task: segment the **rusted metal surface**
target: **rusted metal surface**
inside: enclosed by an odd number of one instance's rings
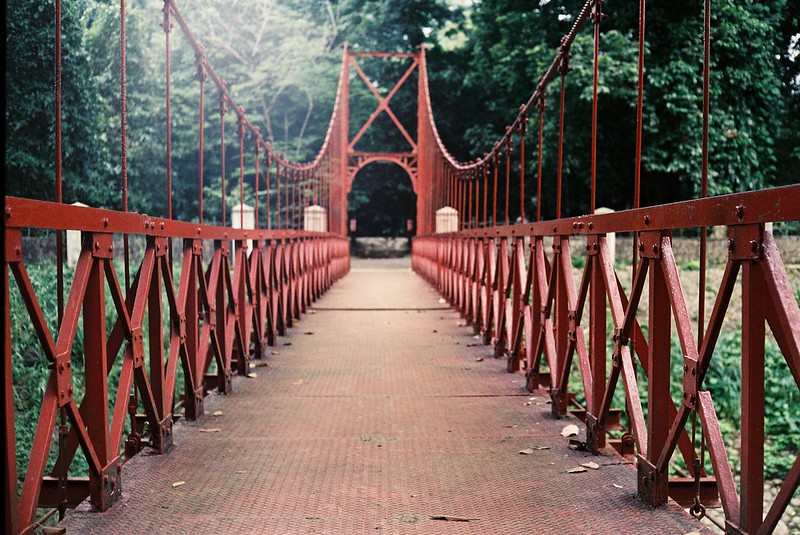
[[[255,379],[237,378],[233,384],[241,396],[209,396],[207,412],[221,411],[221,415],[196,422],[178,422],[175,427],[176,452],[163,456],[138,456],[125,467],[125,493],[120,504],[101,515],[84,506],[66,517],[67,533],[125,532],[132,525],[139,532],[171,531],[164,526],[180,526],[180,531],[234,533],[444,533],[631,533],[680,535],[703,527],[673,503],[655,510],[636,500],[633,464],[610,451],[598,457],[571,448],[560,432],[568,422],[583,426],[576,420],[559,421],[549,418],[546,392],[527,393],[523,376],[508,376],[495,362],[455,311],[440,303],[427,284],[396,260],[362,262],[312,307],[316,314],[304,317],[302,329],[292,330],[268,361]],[[588,461],[596,461],[600,468],[570,475],[565,471]],[[463,522],[435,520],[437,514],[472,520]],[[218,433],[200,433],[200,429],[219,428]],[[518,452],[531,447],[531,456]],[[175,481],[187,482],[173,489]]]
[[[416,238],[413,245],[413,268],[432,283],[495,349],[495,354],[508,358],[508,371],[524,370],[530,389],[549,388],[554,415],[563,416],[575,391],[586,398],[587,448],[599,452],[605,444],[611,400],[620,380],[627,400],[627,411],[638,459],[640,496],[651,505],[664,504],[668,496],[687,496],[677,478],[668,478],[668,464],[674,452],[681,454],[691,470],[696,452],[685,427],[692,411],[698,412],[718,491],[730,528],[747,534],[772,530],[797,487],[796,467],[787,476],[783,488],[762,519],[764,438],[764,358],[765,327],[768,323],[798,386],[800,382],[800,312],[773,237],[758,223],[730,227],[731,252],[701,346],[696,344],[668,230],[651,230],[640,234],[639,247],[641,257],[630,295],[625,293],[609,258],[604,235],[588,235],[586,263],[576,290],[568,235],[554,235],[552,253],[544,251],[544,236],[532,234],[500,239],[464,233]],[[743,347],[742,352],[742,486],[738,492],[711,397],[703,385],[739,270],[742,274]],[[677,337],[684,356],[683,399],[676,407],[670,396],[670,350],[673,336]],[[642,336],[636,315],[648,279],[648,338]],[[643,378],[647,387],[647,414],[643,410],[638,391]],[[606,329],[605,306],[611,310],[613,332]],[[614,342],[609,371],[605,347],[609,341]],[[570,384],[571,369],[576,368],[582,381]],[[714,482],[700,469],[704,489]],[[588,298],[589,320],[581,316]],[[711,227],[719,222],[710,217],[705,223]],[[542,365],[547,366],[548,376],[543,378]],[[637,378],[636,365],[645,373]],[[616,231],[630,230],[622,225]]]
[[[26,270],[20,235],[13,216],[6,219],[6,273],[13,274],[44,352],[52,366],[18,508],[10,518],[18,518],[18,532],[31,527],[39,500],[43,481],[47,475],[45,466],[59,408],[65,408],[69,417],[68,466],[80,446],[87,458],[91,469],[88,488],[94,506],[105,511],[119,498],[122,481],[122,450],[128,459],[147,444],[162,454],[172,446],[172,425],[175,415],[194,419],[203,414],[203,399],[210,389],[231,393],[231,374],[247,375],[251,360],[263,357],[263,346],[274,342],[276,330],[282,330],[349,268],[349,243],[340,237],[299,232],[256,233],[206,226],[195,236],[184,237],[179,233],[145,234],[148,242],[130,292],[126,295],[118,279],[115,265],[112,235],[128,229],[124,223],[136,214],[105,213],[109,220],[104,232],[84,231],[81,255],[72,280],[63,322],[55,337],[50,332]],[[85,369],[85,395],[79,404],[74,398],[71,354],[82,310]],[[133,419],[127,438],[124,433],[128,412],[128,394],[134,385],[143,402],[144,414]],[[183,238],[181,272],[173,272],[169,259],[169,238]],[[109,415],[109,370],[121,358],[122,368],[113,409]],[[65,228],[58,214],[35,201],[25,201],[58,228]],[[213,240],[214,253],[209,263],[203,261],[203,240]],[[105,331],[112,305],[118,319],[109,333]],[[25,212],[13,200],[8,200],[13,214]],[[10,364],[12,336],[6,344],[6,363]],[[184,384],[175,384],[179,366],[183,372]],[[245,235],[254,240],[253,251],[247,251]],[[14,455],[13,431],[6,448]],[[225,239],[213,239],[217,232],[232,233]],[[114,304],[104,302],[106,285]],[[162,316],[168,319],[169,330],[162,329]],[[6,393],[10,393],[10,374],[6,376]],[[6,483],[16,493],[15,478]],[[15,458],[7,458],[7,468],[16,464]],[[6,332],[10,332],[10,318],[6,315]],[[11,283],[6,275],[6,295]]]
[[[429,105],[428,121],[437,145],[434,160],[444,165],[426,170],[447,187],[436,192],[439,206],[455,206],[462,221],[460,232],[415,237],[412,250],[413,268],[440,291],[499,357],[506,357],[508,372],[525,371],[529,389],[548,388],[554,416],[564,416],[575,404],[576,394],[584,400],[579,412],[587,425],[586,448],[598,452],[608,443],[636,456],[638,495],[646,502],[657,507],[671,496],[702,516],[703,504],[722,503],[728,533],[771,533],[798,487],[799,455],[772,505],[764,512],[764,431],[765,403],[764,371],[766,324],[770,327],[798,387],[800,383],[800,311],[775,242],[764,223],[800,221],[800,185],[708,198],[710,88],[710,2],[704,4],[703,53],[703,124],[700,199],[640,208],[645,40],[645,0],[639,2],[639,56],[633,209],[606,215],[594,215],[596,194],[603,181],[597,179],[597,121],[600,33],[603,0],[587,0],[532,95],[488,154],[475,161],[459,162],[452,158],[436,134]],[[562,162],[570,142],[564,138],[565,79],[568,75],[571,44],[590,18],[594,34],[591,140],[590,214],[569,217],[562,213]],[[523,151],[526,126],[534,104],[539,111],[537,192],[541,192],[542,118],[545,91],[558,76],[560,84],[555,212],[556,220],[525,223],[525,203],[520,203],[518,224],[510,225],[509,191],[516,185],[524,193],[525,172],[522,166],[513,184],[509,171],[509,153],[514,135]],[[737,486],[723,436],[711,396],[703,384],[740,271],[742,300],[741,457],[741,485]],[[671,245],[673,230],[699,231],[698,317],[691,317]],[[729,227],[729,257],[710,318],[705,319],[707,228],[715,226]],[[607,233],[633,233],[631,286],[625,291],[607,246]],[[471,205],[471,188],[486,176],[493,176],[492,226],[486,226],[488,208],[484,208],[483,225]],[[613,395],[620,387],[624,394],[627,425],[621,440],[610,438]],[[586,255],[578,285],[575,281],[570,238],[586,240]],[[670,362],[673,340],[679,343],[683,357],[683,377],[672,377]],[[669,461],[679,453],[690,473],[690,479],[669,476]],[[670,386],[678,378],[683,397],[677,405],[670,396]],[[647,337],[637,321],[637,311],[647,313]],[[704,472],[703,459],[707,452],[713,469],[711,477]],[[421,86],[427,85],[423,50]],[[498,226],[498,210],[504,210],[505,226]],[[504,195],[498,196],[498,182],[504,180]],[[639,393],[645,381],[646,405]],[[545,249],[545,239],[552,243],[552,251]],[[547,201],[538,197],[538,208]],[[607,328],[607,309],[612,329]]]
[[[171,449],[175,417],[200,418],[208,391],[231,392],[233,374],[247,375],[251,363],[292,326],[315,300],[349,269],[347,195],[356,172],[373,161],[395,162],[408,172],[417,195],[417,236],[413,245],[413,268],[441,292],[512,372],[524,372],[528,389],[547,389],[555,417],[572,411],[586,421],[586,448],[598,453],[608,444],[637,461],[639,497],[654,506],[673,498],[688,505],[720,499],[730,533],[765,533],[773,529],[800,482],[800,455],[767,512],[762,507],[764,448],[764,341],[768,324],[796,383],[800,385],[800,311],[777,247],[764,223],[800,220],[800,185],[708,198],[708,131],[710,112],[710,2],[704,4],[703,126],[700,198],[667,205],[640,207],[645,43],[645,0],[639,2],[639,60],[633,209],[604,215],[562,213],[562,172],[565,153],[573,149],[565,135],[565,94],[572,44],[583,27],[591,25],[594,33],[590,207],[594,212],[597,189],[598,88],[603,0],[586,0],[532,94],[488,153],[467,163],[455,160],[440,140],[431,106],[425,48],[413,53],[355,52],[344,47],[339,85],[326,137],[317,156],[308,163],[291,162],[272,148],[238,104],[183,17],[175,0],[163,1],[166,71],[165,208],[161,216],[128,213],[125,35],[125,2],[120,2],[121,211],[61,205],[61,0],[55,2],[55,203],[16,198],[5,199],[4,295],[5,299],[5,530],[11,533],[31,531],[38,506],[65,508],[87,494],[96,508],[107,509],[120,497],[123,481],[122,463],[148,444],[161,454]],[[198,157],[199,169],[198,223],[173,220],[171,142],[171,40],[183,37],[194,51],[199,90]],[[239,161],[239,206],[244,204],[245,164],[255,167],[253,191],[267,190],[263,206],[256,200],[256,229],[227,229],[225,150],[221,150],[222,227],[203,223],[205,85],[208,80],[218,102],[221,147],[225,148],[226,114],[236,114]],[[23,487],[17,490],[11,363],[13,336],[9,298],[11,285],[17,285],[41,350],[51,365]],[[736,285],[742,289],[742,485],[737,486],[712,398],[703,383]],[[51,333],[26,267],[21,235],[29,229],[54,230],[57,244],[58,329]],[[541,221],[545,94],[552,82],[559,86],[555,220]],[[700,230],[699,313],[691,318],[672,249],[672,230]],[[705,320],[706,228],[729,226],[729,257],[709,320]],[[380,113],[386,113],[410,147],[401,153],[355,151],[355,146]],[[410,64],[385,98],[376,92],[358,60],[368,58],[406,60]],[[349,129],[350,74],[352,69],[377,99],[377,108],[353,137]],[[536,222],[526,222],[526,136],[535,105],[538,115],[536,177]],[[415,73],[418,78],[416,139],[405,128],[390,108],[390,100]],[[606,234],[633,232],[632,283],[626,292],[610,255]],[[83,249],[64,302],[62,234],[67,230],[83,232]],[[82,320],[86,396],[75,400],[71,355]],[[683,354],[682,398],[675,404],[670,396],[670,348],[675,338]],[[326,208],[330,233],[301,232],[303,209],[313,203]],[[459,233],[433,235],[436,209],[453,206],[460,216]],[[67,470],[79,447],[90,465],[89,479],[67,478]],[[131,282],[129,237],[143,236],[147,245]],[[575,280],[572,256],[577,236],[586,241],[586,259],[580,278]],[[667,467],[673,455],[681,455],[692,478],[669,478]],[[124,282],[118,278],[113,236],[123,236]],[[117,399],[109,399],[109,371],[121,366]],[[47,457],[57,433],[59,460],[48,474]],[[637,310],[648,314],[647,337],[637,320]],[[618,389],[624,393],[625,409],[611,406]],[[714,475],[704,473],[702,461],[707,449]],[[518,210],[509,202],[512,189],[521,193]],[[519,169],[512,171],[512,150],[519,150]],[[640,381],[647,381],[645,405],[639,393]]]

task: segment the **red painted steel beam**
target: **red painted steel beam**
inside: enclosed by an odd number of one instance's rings
[[[679,229],[706,226],[727,226],[800,220],[800,202],[793,200],[800,198],[800,184],[763,190],[710,197],[599,215],[586,215],[527,224],[521,224],[463,231],[458,234],[464,237],[487,237],[546,236],[580,234],[587,235],[620,232]],[[438,234],[430,236],[445,237],[449,234]]]

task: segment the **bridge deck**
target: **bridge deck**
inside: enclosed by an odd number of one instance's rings
[[[196,422],[180,422],[175,430],[176,447],[166,456],[139,455],[124,467],[122,502],[103,514],[80,508],[64,519],[68,532],[136,533],[155,532],[318,533],[389,532],[446,533],[684,533],[703,528],[674,504],[653,511],[640,503],[635,496],[635,473],[630,464],[611,453],[595,457],[570,449],[559,431],[571,421],[551,419],[544,394],[528,395],[521,375],[509,375],[459,322],[458,314],[440,304],[434,291],[404,265],[387,261],[357,264],[274,349],[266,367],[256,368],[257,378],[237,380],[234,395],[208,397],[207,416]],[[572,474],[566,471],[591,460],[601,468]],[[525,448],[535,448],[530,456],[518,453]]]

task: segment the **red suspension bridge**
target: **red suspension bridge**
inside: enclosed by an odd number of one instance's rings
[[[68,528],[102,531],[361,531],[374,528],[412,529],[422,522],[456,520],[475,533],[520,531],[563,532],[562,520],[576,510],[575,532],[684,532],[700,528],[676,503],[701,517],[706,506],[722,506],[726,533],[768,533],[774,530],[800,483],[799,454],[772,502],[764,500],[765,341],[768,325],[795,383],[800,386],[800,310],[775,239],[766,224],[800,220],[800,185],[707,198],[710,56],[710,6],[706,0],[701,198],[668,205],[640,207],[645,33],[640,32],[634,209],[596,215],[598,64],[603,2],[588,0],[532,94],[488,155],[464,164],[451,156],[437,133],[429,96],[425,50],[407,54],[345,51],[333,114],[321,151],[311,163],[294,163],[277,153],[248,118],[209,61],[174,0],[165,0],[167,214],[157,218],[128,212],[125,50],[125,4],[121,1],[121,211],[61,205],[61,3],[56,1],[56,203],[12,197],[5,198],[5,393],[4,532],[31,533],[46,518],[89,501],[63,521]],[[175,24],[196,53],[200,125],[204,124],[206,84],[211,83],[219,99],[220,145],[225,147],[225,115],[236,114],[241,209],[246,166],[252,166],[257,203],[255,229],[227,227],[224,150],[222,160],[222,226],[203,223],[204,128],[199,128],[199,223],[172,218],[170,41]],[[396,163],[408,173],[418,202],[411,266],[443,296],[434,299],[417,278],[401,270],[355,270],[323,297],[350,270],[347,195],[359,170],[375,160]],[[562,214],[565,85],[572,42],[586,26],[594,32],[590,214]],[[50,370],[27,465],[18,464],[12,366],[16,332],[9,298],[15,284]],[[705,380],[735,292],[741,293],[741,440],[738,478]],[[23,233],[30,229],[54,230],[57,243],[58,329],[52,333],[26,266]],[[552,84],[560,94],[556,220],[540,218],[545,93]],[[700,228],[698,314],[694,325],[673,250],[673,232]],[[706,228],[727,226],[727,262],[706,320]],[[404,152],[360,152],[354,148],[380,114],[386,114],[410,147]],[[375,90],[361,63],[364,57],[404,59],[408,68],[385,97]],[[417,132],[410,134],[391,109],[392,98],[414,74],[418,85]],[[350,80],[363,80],[378,104],[358,132],[350,132]],[[608,247],[611,233],[633,233],[631,282],[626,286]],[[70,281],[64,278],[63,232],[81,231],[81,252]],[[571,413],[582,421],[572,447],[559,433]],[[80,451],[89,464],[88,477],[75,477],[69,470]],[[670,357],[673,339],[681,346],[682,373],[675,378]],[[525,214],[525,187],[537,187],[537,212]],[[507,363],[503,369],[479,356],[484,344]],[[446,320],[460,318],[472,327],[477,343]],[[588,466],[592,483],[572,478],[574,464]],[[446,233],[436,219],[443,207],[455,214]],[[576,242],[586,246],[583,268],[572,265]],[[234,380],[234,376],[251,377],[266,360],[270,365],[257,381]],[[536,158],[536,177],[525,177],[526,154]],[[322,222],[307,226],[312,207],[324,214]],[[670,472],[671,459],[682,459],[686,474]],[[519,188],[519,209],[509,206],[511,188]],[[80,365],[72,356],[78,337],[84,350]],[[133,237],[146,243],[140,255],[130,251]],[[617,392],[624,394],[624,410],[612,407]],[[306,445],[322,439],[333,454]],[[533,463],[520,463],[519,452],[540,457]],[[519,167],[512,168],[512,146],[519,152]],[[681,396],[674,400],[669,387],[679,383]],[[307,335],[292,328],[300,319]]]

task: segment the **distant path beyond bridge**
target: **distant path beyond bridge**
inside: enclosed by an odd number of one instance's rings
[[[316,303],[313,310],[274,347],[267,366],[253,369],[258,377],[236,380],[233,395],[207,397],[206,416],[195,422],[181,421],[175,428],[175,448],[163,456],[140,454],[124,466],[122,502],[103,513],[90,512],[85,504],[67,516],[64,523],[68,533],[433,533],[682,534],[703,528],[674,503],[654,510],[638,501],[634,469],[629,462],[612,453],[596,456],[571,449],[560,431],[575,419],[553,420],[543,392],[532,395],[524,390],[524,376],[511,374],[463,327],[458,314],[439,301],[438,295],[401,260],[355,261],[351,272]],[[600,467],[575,474],[567,470],[592,461]]]

